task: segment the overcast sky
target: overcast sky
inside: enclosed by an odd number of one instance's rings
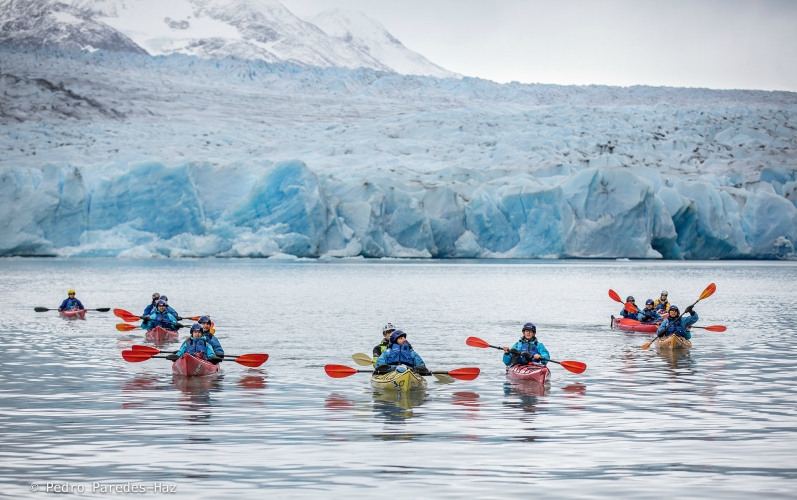
[[[292,12],[303,18],[334,7],[360,11],[381,23],[406,46],[451,71],[501,82],[514,81],[565,84],[649,85],[686,87],[735,88],[797,91],[797,0],[714,0],[698,1],[592,0],[279,0]]]

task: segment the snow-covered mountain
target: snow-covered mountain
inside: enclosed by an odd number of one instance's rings
[[[341,11],[320,16],[329,34],[314,24],[297,17],[276,0],[105,0],[2,0],[0,4],[0,45],[66,50],[97,49],[158,55],[178,53],[216,59],[232,56],[244,59],[325,67],[365,68],[409,74],[422,74],[443,77],[459,76],[447,71],[406,48],[376,22],[359,13],[346,14]],[[348,29],[349,36],[337,36],[342,29]]]
[[[159,58],[125,53],[20,51],[0,48],[0,255],[36,255],[134,257],[267,257],[282,253],[297,256],[556,258],[566,257],[708,259],[728,258],[797,259],[797,102],[796,93],[669,88],[499,84],[482,80],[408,76],[365,69],[320,68],[233,59],[203,60],[176,54]]]
[[[320,28],[329,35],[351,44],[401,74],[428,75],[442,78],[457,77],[462,76],[445,69],[431,62],[423,56],[406,48],[400,41],[395,38],[380,24],[360,12],[337,9],[330,9],[308,19],[312,23]]]

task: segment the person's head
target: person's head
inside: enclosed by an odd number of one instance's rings
[[[633,296],[628,296],[626,300],[626,302],[628,302],[634,304],[635,302],[635,300]]]
[[[647,299],[645,304],[645,308],[651,310],[649,309],[653,309],[654,305],[654,301],[651,299]]]
[[[70,289],[69,291],[68,289],[68,295],[69,297],[73,297],[77,294],[76,293],[74,289]]]
[[[166,302],[161,299],[157,301],[156,306],[158,310],[162,312],[166,310],[167,304],[166,306]]]
[[[203,335],[203,330],[202,326],[198,323],[194,323],[191,327],[190,330],[191,336],[194,338],[199,338]]]
[[[667,301],[668,293],[667,291],[662,291],[660,296],[661,300],[665,302]]]
[[[670,318],[675,318],[679,316],[679,310],[677,306],[673,305],[671,305],[668,310],[668,314]]]
[[[162,300],[164,302],[168,304],[168,298],[165,296],[160,296],[160,299],[158,300]]]
[[[390,335],[390,343],[393,344],[403,345],[406,341],[406,333],[400,330],[394,330]]]
[[[536,327],[533,323],[527,322],[529,323],[524,324],[522,328],[522,334],[524,338],[529,340],[535,337],[536,333]]]
[[[152,294],[152,300],[153,302],[157,302],[160,298],[160,294],[156,292]]]
[[[209,332],[211,327],[211,320],[209,316],[205,315],[204,315],[199,318],[198,322],[201,326],[204,332]]]
[[[383,328],[383,337],[388,338],[396,329],[396,327],[391,323],[387,323]]]

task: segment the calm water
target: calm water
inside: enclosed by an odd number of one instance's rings
[[[0,373],[0,496],[41,498],[48,482],[91,491],[93,485],[175,485],[179,496],[247,498],[370,497],[390,491],[416,498],[499,498],[541,495],[551,498],[748,498],[754,494],[793,499],[797,475],[797,347],[793,317],[797,308],[797,265],[785,263],[471,262],[271,262],[258,260],[112,261],[0,260],[0,291],[6,304]],[[33,306],[57,307],[71,286],[87,307],[118,307],[140,313],[154,290],[165,294],[181,314],[211,313],[227,353],[268,352],[271,358],[260,369],[224,362],[221,376],[185,380],[171,375],[170,361],[158,359],[132,365],[121,359],[120,351],[144,340],[142,332],[119,333],[112,313],[89,313],[85,321],[63,320],[55,313],[34,313]],[[483,373],[476,381],[441,384],[431,380],[426,395],[408,399],[373,393],[365,373],[342,379],[328,379],[322,368],[327,362],[353,365],[351,354],[373,349],[387,320],[406,330],[413,345],[433,370],[479,365]],[[639,349],[651,336],[609,329],[609,317],[621,308],[607,297],[608,288],[645,300],[668,288],[672,302],[685,307],[712,281],[718,292],[697,306],[702,325],[727,324],[726,334],[695,331],[691,350],[676,354]],[[473,334],[494,344],[509,345],[519,338],[521,324],[531,320],[555,360],[583,360],[590,367],[579,376],[554,365],[551,387],[508,385],[498,350],[468,348],[464,340]]]

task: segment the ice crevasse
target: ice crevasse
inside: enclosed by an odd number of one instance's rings
[[[315,172],[300,160],[278,162],[238,163],[221,166],[195,162],[176,164],[147,160],[117,168],[94,168],[86,172],[68,164],[33,167],[3,167],[0,172],[0,255],[94,256],[128,258],[177,257],[294,257],[507,258],[665,258],[669,259],[794,258],[797,239],[797,206],[787,196],[797,185],[794,169],[765,167],[756,182],[749,185],[725,175],[666,179],[652,168],[590,168],[539,178],[528,172],[515,172],[510,177],[480,178],[464,168],[451,167],[440,172],[435,182],[414,181],[405,186],[390,178],[325,175]]]

